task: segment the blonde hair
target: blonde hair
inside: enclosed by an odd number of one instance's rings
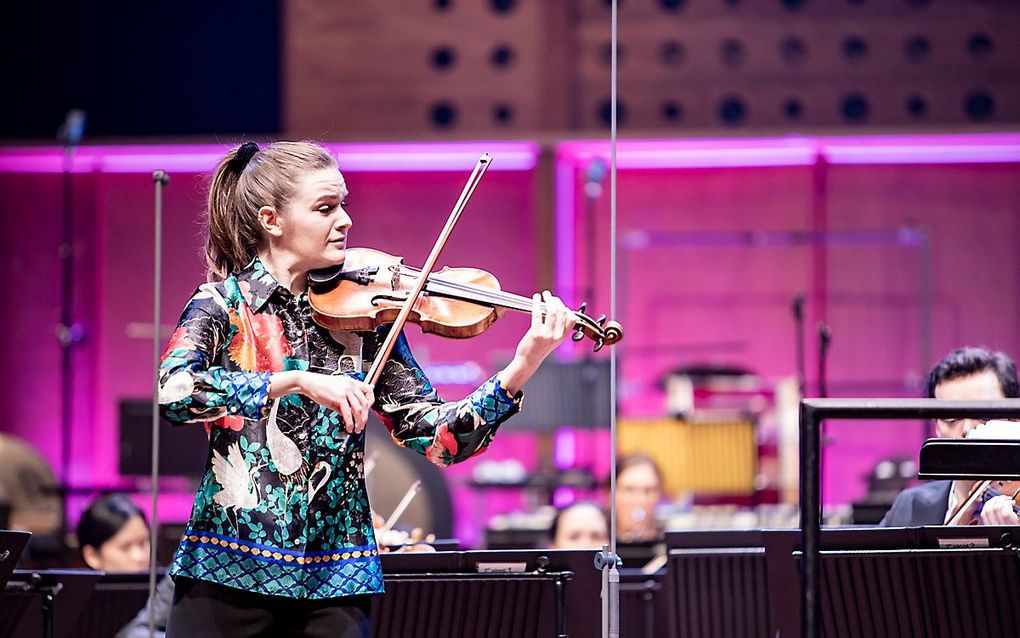
[[[221,280],[242,270],[256,255],[263,236],[257,213],[262,206],[270,206],[279,210],[286,206],[293,194],[294,184],[303,172],[336,166],[336,161],[329,151],[318,144],[307,141],[290,142],[284,141],[270,144],[261,149],[251,141],[229,151],[216,167],[209,190],[206,255],[209,281]]]

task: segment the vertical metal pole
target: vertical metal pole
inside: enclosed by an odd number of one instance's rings
[[[43,638],[53,638],[54,634],[54,609],[55,595],[54,591],[60,587],[58,586],[47,586],[43,595],[43,600],[42,604],[43,612]]]
[[[161,291],[162,195],[163,187],[169,184],[169,175],[163,170],[156,170],[153,174],[155,189],[154,222],[154,268],[153,291],[153,367],[152,423],[152,446],[151,475],[152,493],[150,531],[149,598],[147,605],[150,612],[148,629],[150,638],[155,637],[155,616],[152,612],[155,604],[157,550],[159,475],[159,424],[160,420],[158,394],[159,384],[159,368],[161,348]]]
[[[603,566],[603,637],[608,638],[619,638],[619,574],[617,554],[617,540],[616,481],[615,468],[617,457],[617,355],[614,347],[610,354],[610,385],[611,449],[610,500],[611,506],[609,555]],[[616,286],[617,198],[618,65],[618,0],[612,0],[611,39],[611,100],[610,145],[610,315],[616,317],[617,293]]]
[[[555,601],[556,613],[556,630],[557,634],[556,638],[569,638],[566,629],[565,604],[564,600],[565,596],[566,578],[561,573],[556,579],[555,584],[556,597]]]
[[[815,413],[802,402],[800,412],[800,503],[802,566],[801,589],[801,638],[820,638],[821,633],[820,579],[821,575],[819,550],[820,528],[820,478],[819,474],[820,428]]]
[[[925,230],[919,230],[920,236],[920,267],[921,309],[920,325],[921,341],[921,365],[919,372],[923,379],[931,368],[932,364],[932,262],[930,237]],[[932,435],[930,420],[925,419],[920,422],[920,443]]]
[[[73,349],[75,342],[75,331],[73,326],[74,256],[73,209],[73,183],[72,174],[74,146],[69,143],[65,147],[63,171],[63,232],[62,241],[58,252],[62,268],[62,281],[60,321],[57,331],[57,336],[61,346],[61,482],[65,489],[69,487],[72,437],[73,401]]]
[[[830,237],[828,223],[828,163],[824,155],[819,152],[812,170],[812,267],[813,271],[811,299],[814,309],[814,317],[820,321],[826,320],[828,307],[828,262]]]

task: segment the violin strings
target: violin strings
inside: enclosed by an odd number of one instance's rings
[[[481,301],[525,312],[531,312],[533,302],[530,298],[506,292],[489,290],[472,285],[440,279],[435,277],[429,277],[429,284],[434,285],[434,291],[440,294],[449,294],[456,297],[458,292],[463,294],[460,298],[466,301]],[[576,319],[590,328],[593,323],[587,316],[580,313],[574,312]],[[539,307],[544,313],[546,308],[545,304],[540,302]],[[444,292],[444,288],[455,292]]]
[[[469,285],[430,278],[429,284],[437,284],[434,289],[437,293],[443,294],[444,290],[454,292],[450,294],[460,293],[464,300],[469,301],[477,300],[530,313],[532,306],[532,300],[527,298],[497,291],[492,291],[474,287]],[[546,308],[545,303],[540,303],[539,307],[544,312]]]
[[[489,290],[475,285],[447,280],[431,276],[428,283],[433,286],[434,291],[442,294],[442,289],[451,290],[461,294],[463,299],[467,301],[478,300],[530,313],[533,301],[529,298],[502,291]],[[540,309],[545,310],[545,304],[540,302]]]
[[[447,280],[432,275],[428,279],[428,283],[458,291],[466,295],[474,295],[479,299],[483,299],[487,302],[523,311],[530,311],[532,306],[532,299],[503,291],[486,289],[480,286]],[[544,310],[544,303],[539,306]],[[467,301],[474,300],[468,297]],[[410,269],[415,271],[421,273],[416,269]],[[410,274],[406,276],[415,276]]]
[[[527,313],[531,313],[533,302],[531,298],[503,291],[486,289],[478,285],[452,281],[432,275],[428,279],[426,290],[431,286],[434,293],[443,294],[469,302],[481,302],[493,305],[512,309]],[[583,313],[573,311],[577,320],[596,333],[601,333],[601,328],[592,319]],[[414,273],[421,273],[420,269],[402,266],[401,276],[419,278]],[[546,306],[545,302],[540,302],[539,307],[541,311],[545,312]]]

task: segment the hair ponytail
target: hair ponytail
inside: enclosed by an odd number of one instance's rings
[[[256,211],[242,210],[242,202],[238,194],[238,185],[244,168],[237,165],[239,147],[229,151],[216,168],[209,191],[208,208],[208,233],[206,253],[209,280],[221,280],[243,268],[255,255],[260,237]]]
[[[206,254],[209,281],[221,280],[240,271],[255,257],[262,239],[262,232],[257,213],[262,206],[271,206],[279,210],[285,207],[293,193],[293,185],[303,172],[336,166],[336,161],[328,150],[314,142],[277,142],[260,149],[256,143],[249,142],[230,150],[215,169],[209,191],[208,210],[208,231]]]

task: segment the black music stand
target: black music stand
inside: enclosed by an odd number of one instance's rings
[[[564,550],[530,549],[526,550],[495,550],[424,553],[385,553],[381,555],[387,588],[386,594],[373,603],[373,615],[381,622],[375,627],[380,635],[405,635],[389,622],[405,618],[452,613],[445,603],[435,609],[427,604],[433,589],[464,587],[461,595],[473,603],[468,620],[454,620],[444,635],[469,636],[552,635],[573,638],[597,636],[600,630],[600,598],[601,574],[592,568],[594,551],[590,550]],[[529,615],[539,624],[540,632],[521,633],[493,622],[508,609],[513,609],[515,613]],[[525,590],[552,585],[552,590],[546,589],[536,607],[537,599],[524,594]],[[530,581],[545,580],[546,585],[526,585]],[[493,586],[505,588],[503,593],[494,595]],[[520,589],[516,594],[506,587],[514,584]],[[422,631],[421,635],[440,635]]]
[[[966,439],[936,439],[928,439],[921,447],[918,478],[926,480],[966,479],[975,480],[1020,480],[1020,440]]]
[[[668,559],[666,571],[666,601],[668,632],[659,633],[673,638],[768,638],[775,635],[774,593],[794,590],[789,584],[773,589],[769,585],[764,546],[765,531],[761,530],[743,530],[735,531],[711,530],[666,532]]]
[[[1017,553],[1017,528],[985,526],[937,527],[912,528],[826,528],[820,538],[821,593],[819,627],[823,636],[889,638],[920,636],[927,638],[1014,638],[1020,623],[1020,611],[1014,603],[1020,593],[1020,558]],[[790,584],[797,581],[804,557],[800,535],[796,530],[765,531],[765,546],[768,587],[778,635],[805,637],[800,628],[800,602]]]
[[[31,536],[31,532],[23,531],[0,530],[0,592],[5,587],[20,559],[21,555]]]
[[[802,632],[805,638],[818,638],[822,635],[821,622],[821,558],[819,548],[821,532],[821,482],[820,478],[821,424],[828,419],[902,419],[949,418],[1012,419],[1020,418],[1020,399],[1007,399],[992,401],[945,401],[933,399],[802,399],[800,406],[800,504],[803,559],[801,585]]]
[[[76,623],[93,595],[97,581],[102,577],[102,572],[79,569],[57,569],[36,571],[14,571],[0,599],[0,634],[0,638],[28,636],[41,636],[45,638],[70,638],[78,635]]]

